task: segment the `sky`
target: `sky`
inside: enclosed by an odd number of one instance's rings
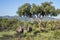
[[[4,16],[8,15],[9,16],[14,16],[18,14],[16,13],[18,9],[18,7],[24,4],[25,3],[30,3],[30,4],[34,3],[38,5],[39,3],[39,5],[43,2],[51,2],[49,1],[53,2],[53,6],[55,6],[55,8],[59,8],[60,10],[60,0],[0,0],[0,16]]]

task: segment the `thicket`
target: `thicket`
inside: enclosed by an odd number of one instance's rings
[[[22,40],[60,40],[60,22],[59,21],[43,21],[43,20],[41,20],[37,22],[35,21],[33,23],[26,21],[22,22],[20,20],[17,20],[17,19],[6,19],[6,18],[2,18],[0,19],[0,31],[4,31],[7,30],[8,31],[8,30],[16,30],[16,28],[20,26],[24,28],[31,27],[32,28],[32,31],[31,32],[27,32],[27,30],[24,30],[24,32],[22,33],[22,38],[21,38]],[[15,34],[17,34],[15,33]],[[16,32],[16,31],[15,31]],[[14,36],[15,36],[15,35]]]
[[[41,20],[37,22],[35,21],[32,23],[31,23],[27,21],[21,22],[20,20],[16,19],[10,19],[4,18],[0,18],[0,31],[3,30],[14,30],[18,27],[21,26],[25,28],[30,27],[34,30],[38,30],[41,31],[43,29],[47,31],[50,30],[60,29],[60,22],[58,21],[43,21]]]
[[[14,18],[12,19],[13,18],[9,19],[5,18],[0,18],[0,31],[9,30],[15,30],[17,26],[18,27],[20,25],[20,21]]]

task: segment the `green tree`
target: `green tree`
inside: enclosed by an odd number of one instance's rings
[[[29,3],[25,3],[25,4],[20,7],[19,7],[17,12],[19,16],[23,16],[21,15],[25,16],[29,16],[30,18],[31,14],[30,11],[31,5]]]
[[[41,5],[37,5],[33,3],[31,6],[29,3],[25,3],[25,4],[19,7],[17,12],[19,16],[23,16],[21,15],[32,17],[32,15],[39,15],[39,14],[43,16],[43,17],[47,15],[50,15],[55,16],[60,13],[60,9],[56,9],[52,4],[54,2],[45,2],[41,3]]]
[[[36,4],[33,3],[31,7],[30,12],[33,14],[31,15],[37,14],[35,15],[39,14],[36,12],[38,12],[38,8]]]
[[[60,13],[60,9],[56,9],[55,11],[57,15],[58,14]]]

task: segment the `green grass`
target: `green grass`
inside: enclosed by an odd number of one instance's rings
[[[8,31],[4,31],[0,32],[0,40],[12,40],[15,39],[13,40],[17,39],[15,37],[16,32],[14,31],[10,31],[12,30]]]
[[[17,32],[13,31],[9,30],[11,31],[4,31],[0,32],[0,37],[3,37],[3,35],[13,35]]]
[[[26,33],[27,36],[24,37],[22,37],[22,40],[60,40],[60,30],[55,30],[55,31],[41,32],[36,35],[32,35],[31,37],[29,34],[31,33]],[[15,35],[16,33],[15,31],[12,31],[10,30],[10,31],[3,31],[3,32],[0,32],[0,40],[18,40],[17,36]],[[29,36],[28,36],[29,35]],[[30,38],[30,39],[29,39]]]

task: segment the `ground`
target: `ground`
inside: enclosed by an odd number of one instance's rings
[[[60,30],[56,30],[54,31],[42,32],[41,32],[36,35],[30,36],[31,37],[28,36],[22,37],[22,40],[56,40],[60,40]],[[6,31],[0,32],[0,40],[18,40],[18,38],[15,31],[9,30],[11,31]],[[27,34],[28,34],[28,33],[27,32]],[[29,39],[29,38],[30,38],[31,39]]]

